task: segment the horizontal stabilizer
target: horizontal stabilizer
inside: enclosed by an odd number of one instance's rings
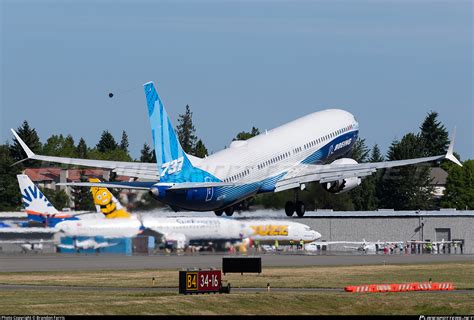
[[[94,187],[109,188],[128,189],[145,190],[149,190],[152,185],[153,187],[154,182],[69,182],[67,183],[58,183],[55,185],[62,186],[85,187]]]

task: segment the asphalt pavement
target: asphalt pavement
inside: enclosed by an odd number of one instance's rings
[[[143,269],[172,269],[222,267],[222,258],[228,255],[162,255],[140,256],[106,255],[87,255],[63,254],[41,255],[28,254],[30,255],[0,255],[0,272],[70,271],[93,270],[120,270]],[[474,262],[474,255],[435,255],[431,254],[415,255],[406,255],[402,254],[386,255],[382,254],[374,255],[320,255],[276,254],[262,254],[262,268],[271,267],[312,266],[361,265],[406,264],[456,262]]]

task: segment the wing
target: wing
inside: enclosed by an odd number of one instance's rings
[[[449,147],[446,155],[418,158],[413,159],[389,161],[368,163],[352,164],[340,164],[312,165],[300,164],[289,170],[287,174],[280,179],[276,184],[275,192],[296,188],[300,187],[301,184],[317,181],[321,183],[331,182],[354,177],[364,177],[373,174],[376,170],[410,165],[443,159],[447,159],[461,166],[463,166],[453,154],[454,139],[456,130],[454,129]]]
[[[347,246],[342,246],[347,249],[360,250],[358,249],[362,247]]]
[[[36,155],[17,134],[12,128],[11,130],[13,134],[27,155],[27,159],[31,159],[43,161],[90,167],[105,168],[111,170],[119,175],[121,175],[158,181],[160,175],[156,163],[125,162],[120,161],[96,160],[60,157],[52,156]],[[25,159],[20,161],[27,160]]]
[[[315,241],[310,243],[313,244],[320,246],[325,245],[342,244],[358,244],[362,245],[368,243],[366,242],[348,241],[331,241],[323,242]]]
[[[75,249],[75,246],[73,245],[59,244],[58,247],[66,249]]]
[[[168,190],[174,190],[196,188],[202,188],[219,187],[232,186],[237,185],[233,183],[219,182],[195,182],[173,183],[166,183],[144,182],[134,181],[132,182],[81,182],[59,183],[55,185],[62,186],[69,186],[92,187],[114,188],[129,189],[148,190],[152,187],[168,187]]]
[[[106,242],[104,243],[100,243],[95,246],[96,249],[100,248],[104,248],[114,246],[115,246],[119,243],[110,243]]]

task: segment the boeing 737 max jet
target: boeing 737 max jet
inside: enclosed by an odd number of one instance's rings
[[[412,159],[359,164],[355,160],[343,157],[351,150],[358,137],[359,124],[351,113],[336,108],[315,112],[271,130],[245,141],[233,141],[228,148],[203,158],[199,158],[186,154],[180,145],[170,120],[153,83],[149,81],[144,86],[157,164],[66,158],[34,154],[12,128],[13,134],[25,151],[29,159],[110,169],[118,174],[138,178],[154,180],[150,182],[136,181],[131,182],[77,183],[69,183],[78,186],[97,186],[148,190],[153,197],[177,210],[214,211],[219,217],[224,212],[232,216],[234,205],[258,193],[277,192],[289,189],[295,189],[295,199],[286,203],[285,212],[289,217],[295,213],[301,217],[305,212],[305,204],[298,200],[298,190],[305,188],[305,184],[319,181],[328,192],[335,193],[346,192],[360,185],[362,177],[370,175],[378,169],[409,165],[447,158],[459,165],[462,165],[453,155],[454,132],[446,155],[441,155]]]

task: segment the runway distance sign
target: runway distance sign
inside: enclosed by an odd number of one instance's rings
[[[221,270],[199,270],[197,271],[193,270],[191,271],[179,271],[179,293],[186,294],[199,293],[203,293],[220,292],[221,288]]]

